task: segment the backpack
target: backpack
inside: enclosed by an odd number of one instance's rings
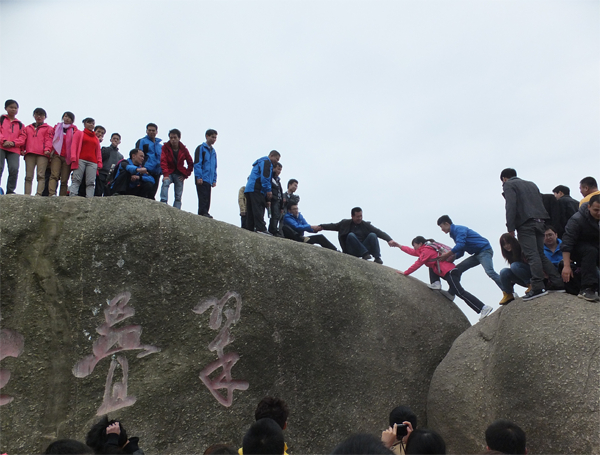
[[[426,241],[424,245],[433,248],[436,252],[438,257],[439,257],[443,254],[450,252],[451,252],[451,248],[448,246],[444,244],[438,242]],[[441,276],[442,271],[441,273],[440,261],[436,261],[436,266],[440,276]],[[446,261],[449,262],[453,262],[453,260],[451,261]]]
[[[10,122],[10,120],[7,115],[1,115],[0,118],[0,125],[5,121],[3,120],[8,119]],[[17,122],[19,126],[19,130],[23,129],[24,126],[22,122],[17,120]]]

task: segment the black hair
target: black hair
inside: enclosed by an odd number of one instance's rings
[[[281,162],[277,162],[274,166],[275,168],[280,167],[282,168],[283,167]]]
[[[549,224],[546,224],[545,227],[545,231],[548,230],[552,230],[556,235],[557,233],[556,227],[555,229],[552,225]]]
[[[75,122],[75,116],[72,112],[68,111],[65,111],[61,118],[62,119],[66,116],[70,118],[73,123]]]
[[[298,184],[298,180],[294,179],[290,179],[287,184],[288,189],[289,188],[291,184],[295,183]]]
[[[70,439],[62,439],[52,442],[46,449],[44,454],[95,454],[92,448],[78,441]]]
[[[136,154],[141,151],[142,153],[143,151],[144,150],[134,148],[134,149],[131,150],[129,154],[130,158],[132,158],[134,154]]]
[[[507,168],[502,171],[500,176],[500,180],[504,180],[502,179],[507,178],[509,179],[517,176],[517,173],[515,169],[509,168]]]
[[[5,101],[5,106],[4,104],[5,109],[12,104],[16,104],[18,108],[19,106],[18,102],[12,99],[9,99]]]
[[[363,454],[368,455],[390,455],[394,453],[391,450],[387,449],[379,439],[370,434],[354,434],[336,446],[331,453],[333,455],[359,455]]]
[[[216,135],[218,134],[216,130],[212,129],[208,129],[205,134],[205,136],[209,136]]]
[[[93,449],[97,453],[103,453],[104,447],[107,443],[108,437],[107,439],[106,428],[110,425],[119,422],[120,432],[118,442],[119,447],[123,447],[127,443],[128,437],[125,429],[118,420],[108,420],[108,417],[105,415],[95,424],[91,427],[86,437],[86,444]]]
[[[106,132],[106,128],[104,128],[104,127],[100,125],[96,125],[94,128],[94,131],[96,131],[100,129],[104,131],[105,134]]]
[[[257,421],[264,418],[269,418],[274,420],[283,430],[290,412],[285,401],[281,399],[267,396],[265,397],[259,402],[255,411],[255,420]]]
[[[500,240],[500,244],[501,250],[502,255],[509,264],[522,261],[522,250],[520,244],[516,238],[509,233],[501,234]],[[504,250],[503,244],[509,244],[511,247],[511,251]]]
[[[47,115],[46,111],[42,108],[38,107],[33,111],[33,115],[44,115],[42,116],[47,117]]]
[[[442,215],[437,221],[437,225],[439,226],[443,223],[454,224],[448,215]]]
[[[116,133],[112,133],[110,137],[111,137],[112,140],[112,137],[116,136],[120,137],[118,138],[121,139],[121,135],[119,133],[115,132]]]
[[[417,236],[411,241],[411,245],[413,245],[416,243],[420,244],[424,244],[428,242],[435,242],[435,240],[433,239],[426,239],[422,236]]]
[[[283,455],[285,446],[283,432],[277,422],[269,418],[263,418],[253,424],[246,433],[243,439],[243,453],[246,455]]]
[[[401,423],[408,420],[411,424],[414,431],[417,427],[417,417],[415,413],[411,409],[406,406],[398,406],[391,411],[389,417],[389,425],[391,428],[395,424],[403,424]]]
[[[552,190],[554,194],[555,193],[562,192],[564,195],[569,196],[570,194],[570,188],[564,185],[558,185]]]
[[[359,207],[355,207],[351,209],[351,216],[354,216],[356,213],[361,212],[362,212],[362,209]]]
[[[596,179],[590,176],[584,178],[580,181],[580,185],[586,186],[589,188],[597,188],[597,183]]]
[[[154,123],[149,123],[146,125],[146,129],[150,128],[148,127],[152,127],[156,128],[157,132],[158,130],[158,126]]]
[[[85,123],[89,123],[94,122],[95,124],[95,120],[93,118],[89,117],[88,117],[84,119],[83,119],[82,123],[85,124]]]
[[[181,131],[175,128],[173,129],[168,132],[169,138],[171,134],[173,134],[177,135],[178,138],[181,139]]]
[[[274,156],[279,157],[281,156],[279,152],[277,150],[273,150],[269,153],[269,157]]]
[[[588,203],[588,210],[590,206],[595,203],[600,203],[600,194],[594,194],[590,199]]]
[[[500,419],[495,421],[486,429],[485,433],[486,443],[490,450],[498,451],[507,454],[526,454],[526,436],[524,431],[516,424],[507,420]]]
[[[431,430],[425,429],[417,429],[410,434],[408,438],[405,450],[405,455],[442,455],[446,454],[446,445],[442,437],[437,433]]]
[[[233,446],[226,444],[214,444],[206,449],[202,455],[237,455],[238,451]]]

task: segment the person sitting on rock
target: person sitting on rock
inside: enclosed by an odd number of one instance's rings
[[[285,452],[285,444],[282,430],[279,424],[272,419],[268,418],[262,418],[254,423],[247,432],[244,437],[242,451],[248,455],[283,455]]]
[[[322,228],[316,225],[310,226],[299,211],[298,206],[294,204],[289,207],[288,211],[284,216],[284,221],[283,232],[285,237],[294,241],[303,242],[310,244],[318,244],[325,248],[337,251],[337,249],[324,235],[320,234],[309,236],[304,236],[304,230],[312,233],[320,231]]]
[[[351,211],[351,219],[344,219],[337,223],[323,224],[318,225],[324,230],[338,231],[338,239],[343,252],[363,259],[368,260],[374,257],[376,263],[383,264],[381,257],[378,238],[385,240],[391,248],[401,246],[396,242],[386,233],[373,226],[370,222],[363,221],[363,213],[361,207],[354,207]]]
[[[489,425],[485,432],[485,437],[488,451],[493,451],[506,454],[513,454],[518,455],[527,453],[526,442],[526,434],[519,426],[514,423],[507,420],[498,419]]]
[[[93,449],[96,454],[113,453],[122,453],[138,455],[144,455],[144,452],[138,447],[139,438],[135,437],[129,438],[125,429],[118,420],[113,420],[109,421],[107,416],[104,416],[95,424],[91,428],[86,437],[86,444]]]
[[[285,401],[279,398],[266,396],[259,402],[255,411],[255,422],[266,418],[271,419],[277,423],[281,430],[285,430],[287,426],[287,421],[289,414],[289,409]],[[238,450],[239,455],[243,455],[244,451],[242,447]],[[284,449],[285,455],[287,455],[287,444],[284,443]]]
[[[563,254],[563,262],[562,277],[565,282],[569,282],[573,276],[573,271],[571,267],[571,258],[579,263],[581,268],[581,289],[579,297],[589,301],[599,301],[598,293],[599,289],[598,267],[599,263],[599,246],[600,240],[599,231],[600,209],[600,193],[590,197],[589,203],[583,205],[567,224],[561,247]]]
[[[404,272],[398,271],[398,273],[408,276],[423,265],[433,269],[436,274],[448,282],[452,294],[456,295],[464,301],[471,308],[480,315],[480,321],[490,314],[493,309],[491,306],[484,305],[479,299],[465,290],[460,283],[460,274],[453,263],[446,261],[438,261],[438,253],[432,245],[435,241],[432,239],[426,239],[421,236],[417,236],[412,242],[413,248],[401,245],[399,245],[402,251],[413,256],[417,256],[418,260],[408,269]]]
[[[429,454],[442,455],[446,454],[446,447],[445,442],[441,436],[434,431],[426,429],[417,429],[411,433],[411,434],[408,438],[406,446],[406,455],[425,455]]]
[[[556,228],[551,225],[546,224],[546,230],[544,236],[544,252],[546,256],[554,265],[558,268],[563,259],[561,250],[560,246],[562,242],[558,235]]]
[[[120,161],[117,167],[114,179],[110,187],[111,195],[115,196],[120,195],[133,195],[153,199],[154,178],[143,165],[144,159],[144,152],[139,149],[131,149],[129,159]]]
[[[413,431],[417,429],[417,416],[411,409],[405,406],[398,406],[391,411],[389,417],[389,429],[382,431],[381,440],[383,444],[397,455],[404,455],[406,444],[409,436]]]
[[[515,297],[514,294],[514,285],[517,284],[524,287],[529,291],[531,278],[531,273],[529,265],[522,251],[519,241],[513,236],[508,233],[504,233],[500,238],[501,254],[511,267],[500,270],[500,275],[503,286],[510,298],[503,298],[500,304],[505,305],[513,301]]]

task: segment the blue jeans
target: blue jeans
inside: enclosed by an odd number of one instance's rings
[[[163,177],[162,187],[161,189],[160,198],[161,202],[168,203],[168,193],[170,184],[173,183],[174,187],[175,196],[175,200],[172,206],[180,210],[182,205],[181,201],[183,189],[183,181],[180,180],[179,175],[172,174],[168,177]]]
[[[354,233],[349,233],[346,239],[346,249],[348,254],[358,257],[362,257],[367,253],[369,253],[376,258],[380,257],[380,249],[378,239],[375,233],[370,233],[362,243]]]
[[[528,264],[521,262],[515,262],[510,265],[510,268],[501,269],[500,278],[502,283],[503,291],[510,294],[514,293],[514,283],[524,287],[528,287],[532,277],[530,268]]]
[[[480,264],[481,264],[485,272],[497,285],[500,289],[504,291],[499,274],[495,272],[493,265],[493,251],[491,247],[482,251],[467,258],[458,264],[456,268],[461,274],[470,269]]]

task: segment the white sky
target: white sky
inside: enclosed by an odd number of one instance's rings
[[[181,129],[183,143],[193,152],[209,127],[218,130],[218,185],[213,191],[211,214],[219,220],[238,225],[237,191],[246,181],[253,161],[276,148],[282,155],[282,180],[299,179],[300,210],[311,224],[334,222],[349,217],[351,207],[362,206],[365,218],[404,245],[419,235],[454,244],[436,225],[437,217],[448,213],[456,224],[467,225],[489,239],[496,252],[494,261],[497,272],[504,266],[497,239],[506,230],[499,172],[506,167],[516,167],[520,177],[536,182],[544,194],[559,184],[570,186],[574,198],[579,198],[578,181],[587,174],[600,178],[599,1],[462,0],[380,1],[287,0],[193,1],[0,1],[0,6],[0,99],[16,98],[20,105],[19,120],[31,124],[33,109],[39,106],[47,110],[49,124],[54,125],[66,109],[75,113],[77,126],[86,116],[123,137],[121,152],[125,155],[144,134],[147,122],[157,122],[161,139],[168,139],[168,129]],[[495,309],[502,294],[479,266],[463,276],[463,286]],[[382,243],[383,261],[389,266],[405,270],[415,259]],[[184,187],[183,210],[197,213],[197,197],[191,178]],[[473,323],[479,317],[458,299],[457,303]],[[24,166],[22,162],[17,193],[23,192]],[[428,282],[425,267],[414,275]],[[5,167],[0,185],[5,189],[8,172]],[[337,246],[337,233],[326,234]]]

